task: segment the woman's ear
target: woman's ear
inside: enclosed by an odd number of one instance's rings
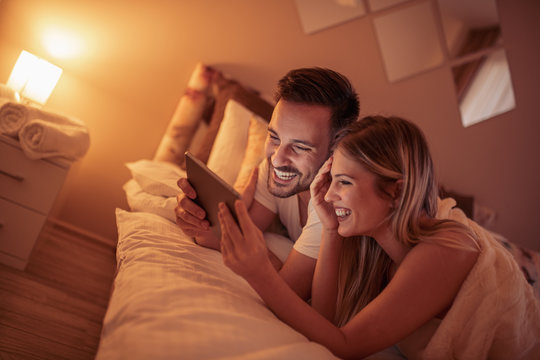
[[[401,195],[403,188],[403,181],[404,180],[400,179],[393,182],[388,186],[387,191],[390,196],[391,196],[393,201],[397,200]]]

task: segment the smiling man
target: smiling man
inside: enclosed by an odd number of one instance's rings
[[[309,187],[320,167],[329,156],[337,132],[356,119],[359,114],[359,104],[358,97],[348,80],[340,74],[332,70],[320,68],[301,68],[289,72],[279,81],[275,97],[276,103],[269,125],[265,148],[266,158],[259,167],[257,185],[253,201],[249,209],[250,215],[256,225],[264,232],[277,215],[286,228],[294,246],[280,270],[281,275],[293,290],[306,300],[310,297],[312,279],[321,239],[321,224],[310,202]],[[192,202],[196,195],[186,179],[180,179],[178,183],[182,191],[178,198],[178,205],[176,209],[177,223],[188,235],[195,236],[198,244],[219,250],[219,241],[208,228],[208,223],[203,210]]]

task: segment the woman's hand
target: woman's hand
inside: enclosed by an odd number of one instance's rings
[[[258,227],[254,224],[249,215],[246,205],[243,201],[237,200],[235,203],[236,212],[240,226],[239,228],[226,205],[224,203],[220,203],[219,219],[221,227],[222,238],[221,239],[221,251],[225,265],[232,269],[234,272],[243,277],[248,281],[263,277],[266,271],[275,271],[269,259],[266,244],[262,233]]]
[[[333,159],[332,155],[320,168],[310,187],[311,199],[313,205],[318,215],[325,230],[333,230],[337,229],[338,225],[337,217],[333,206],[324,200],[324,198],[331,184],[331,180],[330,171]]]

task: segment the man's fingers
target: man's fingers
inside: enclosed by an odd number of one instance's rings
[[[206,216],[206,214],[203,208],[202,208],[194,202],[189,198],[181,194],[177,196],[177,209],[181,209],[185,211],[186,213],[199,219],[199,220],[203,220]]]
[[[196,193],[195,191],[189,182],[187,178],[180,178],[177,182],[177,184],[180,189],[187,197],[191,199],[195,199],[196,197]]]
[[[189,208],[189,206],[182,206],[183,201],[180,201],[178,206],[175,209],[175,214],[177,218],[183,220],[182,224],[177,222],[180,227],[184,230],[186,230],[186,226],[193,227],[200,231],[209,230],[209,222],[205,218],[205,212],[200,208],[194,210],[198,213],[195,217],[191,212],[186,210],[186,207]],[[191,202],[188,198],[183,198],[190,202]]]

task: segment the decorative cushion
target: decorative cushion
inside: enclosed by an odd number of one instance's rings
[[[267,134],[268,123],[257,116],[253,115],[250,119],[249,132],[247,144],[239,173],[234,184],[234,188],[239,191],[243,189],[249,179],[252,169],[258,166],[265,156],[265,142]]]
[[[532,250],[524,248],[510,241],[499,234],[491,232],[494,237],[511,253],[522,271],[528,283],[532,286],[537,297],[540,298],[540,253]]]
[[[220,124],[223,118],[224,111],[229,100],[232,99],[239,103],[263,119],[270,121],[273,110],[273,106],[259,96],[257,92],[245,88],[240,84],[232,80],[225,79],[220,73],[216,72],[213,80],[213,84],[212,88],[215,99],[212,115],[206,132],[205,137],[197,151],[193,151],[194,155],[199,159],[205,163],[208,161],[214,142],[220,128]]]
[[[210,89],[217,72],[213,69],[202,64],[198,64],[195,69],[189,81],[186,91],[179,101],[175,112],[162,139],[153,160],[168,161],[176,164],[183,168],[184,166],[184,153],[188,149],[200,122],[204,115],[209,113],[209,108],[212,104],[211,98],[209,94]]]

